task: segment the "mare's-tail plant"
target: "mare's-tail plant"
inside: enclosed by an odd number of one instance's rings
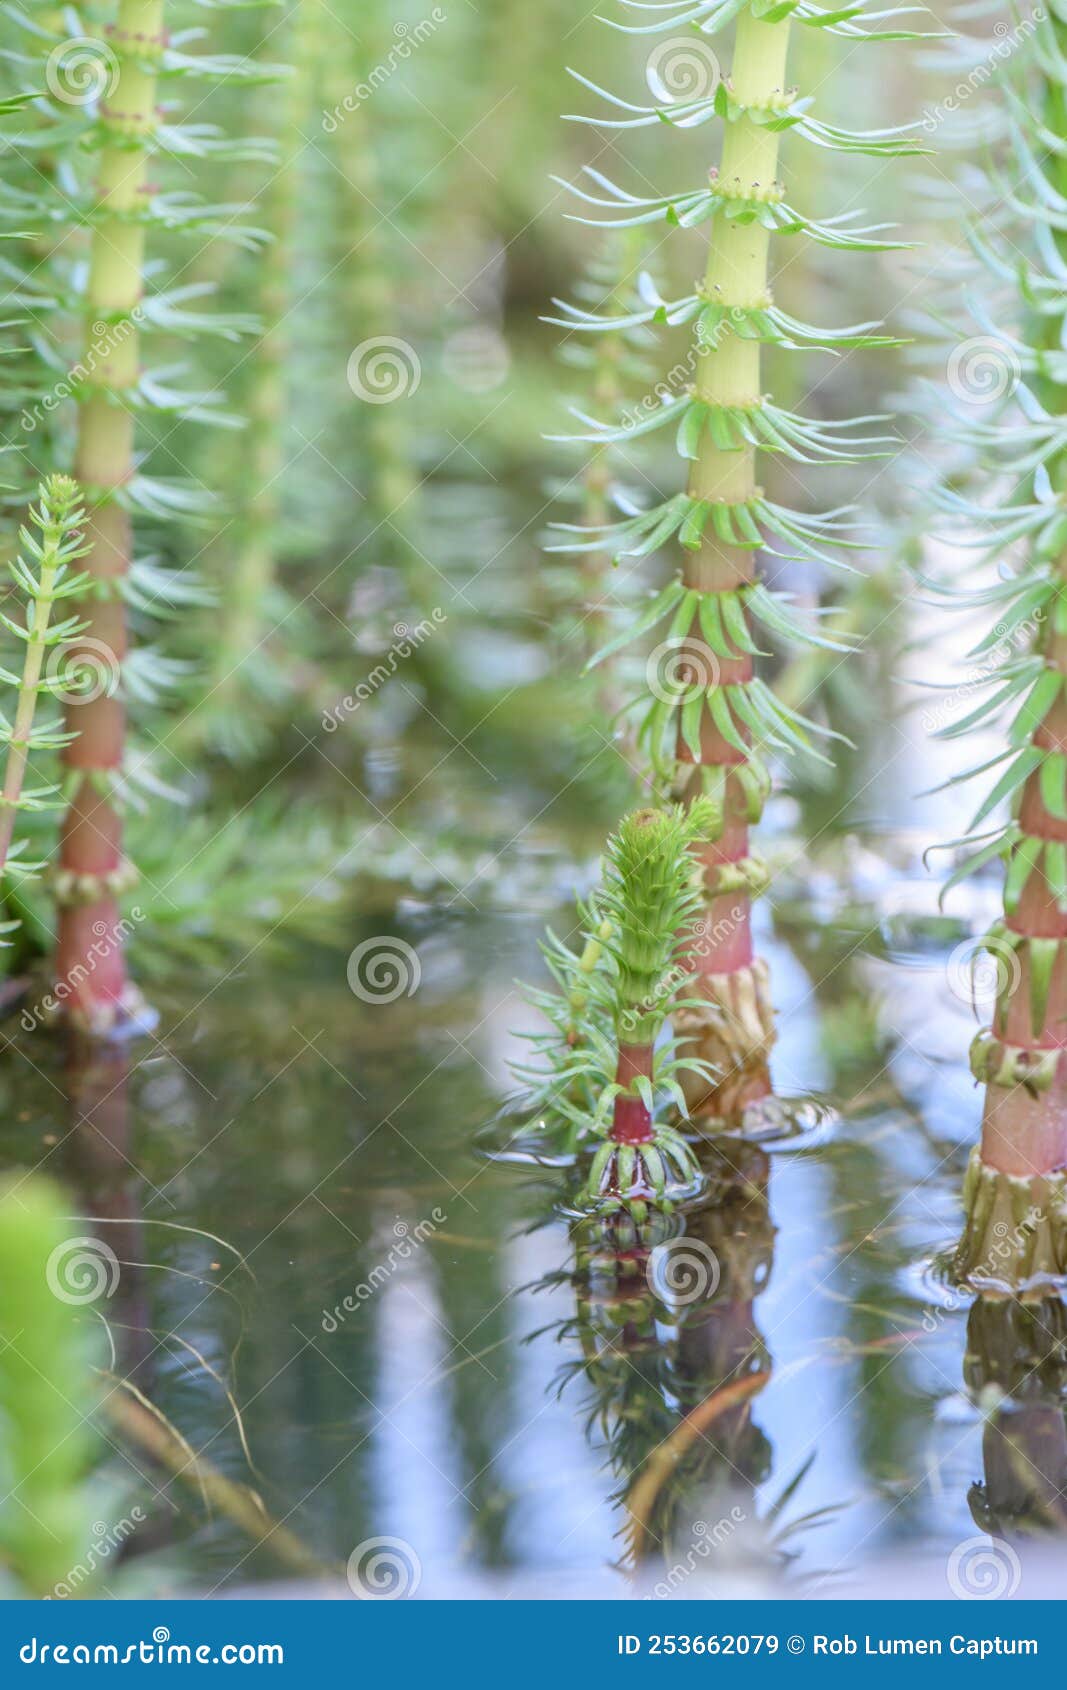
[[[58,11],[35,17],[4,8],[27,45],[15,57],[31,86],[47,86],[21,139],[32,156],[58,161],[53,178],[38,172],[32,190],[6,183],[1,191],[5,216],[64,232],[43,263],[28,253],[11,296],[47,333],[36,338],[58,377],[49,412],[66,396],[76,401],[74,469],[84,497],[87,589],[78,606],[84,622],[70,659],[82,681],[67,696],[66,808],[55,884],[58,908],[56,976],[75,985],[66,998],[70,1019],[98,1033],[138,1028],[148,1015],[128,977],[117,900],[136,876],[124,850],[124,801],[131,782],[159,790],[146,758],[126,758],[128,704],[152,704],[181,671],[147,644],[130,648],[128,606],[141,618],[189,605],[189,577],[133,554],[133,516],[159,521],[203,516],[212,502],[200,486],[147,471],[134,440],[139,415],[231,424],[213,392],[190,392],[174,386],[174,371],[142,367],[142,342],[148,329],[179,337],[206,332],[235,340],[249,322],[188,307],[206,290],[198,284],[158,285],[159,260],[147,251],[149,233],[183,233],[257,243],[240,222],[241,206],[207,205],[189,192],[166,189],[156,179],[161,161],[248,156],[249,141],[232,141],[211,123],[181,124],[160,95],[176,79],[261,81],[272,72],[231,55],[188,54],[165,30],[164,0],[117,0],[113,21],[100,40],[70,33],[70,19]],[[71,368],[62,327],[74,317],[80,324],[80,352]],[[22,443],[21,458],[36,479],[33,430]]]
[[[42,1597],[61,1594],[75,1569],[81,1569],[91,1545],[97,1506],[86,1484],[98,1444],[85,1411],[94,1393],[84,1311],[76,1305],[86,1301],[79,1273],[107,1273],[107,1259],[85,1248],[94,1241],[73,1238],[60,1191],[34,1174],[9,1179],[0,1192],[0,1418],[4,1427],[0,1448],[0,1557],[4,1595]]]
[[[86,978],[75,1002],[81,1019],[105,1031],[141,1015],[139,997],[128,978],[119,928],[118,898],[135,876],[124,853],[121,809],[116,787],[124,763],[126,728],[119,678],[127,650],[127,616],[123,587],[132,559],[132,515],[122,495],[135,474],[133,397],[140,383],[139,309],[144,289],[145,231],[151,219],[152,190],[148,174],[152,138],[157,126],[157,69],[166,44],[163,0],[121,0],[110,43],[118,70],[113,95],[99,106],[97,176],[85,302],[88,349],[101,323],[108,338],[79,403],[75,473],[85,490],[89,508],[86,566],[93,579],[78,654],[101,670],[101,681],[87,696],[73,696],[66,710],[73,741],[64,754],[70,780],[69,806],[63,824],[56,889],[58,909],[56,969],[58,979]],[[94,967],[86,971],[92,936],[103,930],[116,936]]]
[[[694,1039],[717,1078],[690,1100],[703,1116],[732,1117],[769,1090],[766,1060],[775,1034],[765,966],[754,953],[749,906],[767,884],[767,871],[749,842],[770,790],[769,755],[823,754],[813,742],[816,725],[781,702],[753,668],[763,638],[840,646],[800,620],[786,594],[770,590],[757,576],[758,551],[824,564],[859,543],[847,509],[813,515],[791,510],[765,495],[756,468],[762,453],[781,454],[799,466],[856,461],[881,449],[880,437],[850,433],[851,424],[806,419],[775,403],[763,389],[762,347],[839,350],[888,344],[871,323],[815,329],[777,307],[771,293],[771,236],[804,237],[834,251],[881,250],[896,244],[845,214],[818,221],[788,203],[779,176],[779,140],[786,133],[835,152],[890,156],[913,148],[899,129],[855,134],[816,120],[786,75],[793,21],[852,39],[903,38],[893,13],[877,13],[877,27],[865,29],[860,4],[829,10],[791,0],[768,7],[755,0],[677,0],[664,5],[625,0],[629,11],[655,17],[624,27],[649,36],[695,25],[693,40],[670,39],[654,47],[648,66],[659,104],[630,104],[579,78],[613,109],[597,126],[617,130],[656,125],[688,129],[721,119],[725,130],[720,161],[706,182],[665,196],[635,196],[592,169],[576,194],[592,209],[588,220],[623,227],[661,222],[686,228],[708,221],[713,228],[706,272],[690,295],[668,300],[645,275],[640,309],[615,319],[568,306],[560,320],[570,329],[604,334],[640,324],[695,325],[688,384],[677,385],[639,428],[673,427],[687,473],[686,490],[570,543],[577,549],[610,545],[619,556],[643,557],[678,539],[683,567],[630,628],[631,638],[661,627],[661,642],[648,665],[651,694],[640,729],[657,773],[676,799],[688,804],[704,796],[715,812],[711,841],[694,848],[704,870],[704,938],[690,948],[696,1006],[679,1013],[676,1025]],[[736,20],[732,73],[723,79],[706,36]],[[623,431],[601,429],[593,437],[617,440]],[[667,90],[682,84],[691,92],[673,100]]]
[[[6,745],[0,800],[0,877],[7,892],[12,875],[17,879],[41,866],[25,861],[26,840],[14,838],[17,814],[57,807],[59,788],[53,784],[25,784],[31,752],[54,751],[69,744],[70,736],[58,721],[40,722],[36,716],[39,698],[65,688],[70,680],[64,666],[64,650],[84,627],[76,615],[53,621],[53,606],[83,594],[87,577],[71,567],[86,551],[80,532],[84,518],[75,481],[56,474],[40,487],[37,505],[29,511],[29,525],[20,529],[21,554],[8,564],[8,572],[25,607],[21,621],[0,611],[1,623],[23,648],[22,666],[16,671],[0,668],[0,680],[15,690],[12,720],[0,715],[0,741]]]
[[[534,1060],[513,1065],[524,1091],[508,1114],[526,1121],[518,1140],[537,1158],[548,1161],[581,1157],[592,1145],[599,1146],[583,1183],[584,1204],[613,1211],[629,1209],[634,1220],[645,1220],[649,1204],[665,1208],[699,1184],[699,1171],[684,1139],[664,1122],[665,1108],[686,1106],[680,1080],[693,1065],[706,1077],[702,1063],[665,1030],[667,1016],[686,977],[680,954],[690,927],[699,916],[701,897],[688,847],[710,817],[702,803],[692,809],[640,810],[626,817],[606,844],[601,880],[587,900],[578,904],[577,943],[573,947],[550,931],[542,948],[553,983],[552,989],[526,990],[527,1001],[544,1017],[548,1028],[527,1035]]]
[[[657,1042],[685,974],[679,958],[701,909],[701,894],[688,848],[710,821],[710,806],[702,802],[689,809],[640,810],[625,818],[606,846],[604,879],[596,900],[597,911],[612,930],[604,945],[615,965],[609,991],[615,1062],[613,1079],[602,1091],[598,1107],[606,1140],[595,1155],[586,1186],[587,1197],[598,1206],[624,1207],[641,1220],[649,1204],[663,1205],[699,1181],[699,1171],[688,1145],[676,1130],[656,1120],[658,1088],[671,1095],[684,1111],[685,1105],[677,1074],[688,1064],[671,1043],[657,1051]]]
[[[1001,72],[1009,116],[1003,153],[983,184],[970,176],[967,193],[983,207],[968,231],[975,272],[968,292],[976,335],[959,343],[959,324],[950,325],[949,382],[957,404],[940,395],[937,413],[955,451],[956,466],[937,494],[942,509],[955,519],[959,544],[978,549],[987,580],[939,587],[965,610],[982,612],[995,623],[972,650],[968,689],[982,700],[941,730],[948,739],[1011,717],[1002,751],[956,779],[998,771],[963,843],[978,845],[948,880],[946,890],[996,859],[1005,864],[1003,918],[982,941],[997,979],[993,1022],[971,1045],[972,1072],[985,1087],[981,1142],[972,1155],[965,1183],[966,1226],[956,1259],[956,1270],[973,1281],[1018,1285],[1067,1272],[1067,517],[1063,504],[1067,481],[1067,169],[1067,14],[1056,4],[1016,32],[1015,51]]]

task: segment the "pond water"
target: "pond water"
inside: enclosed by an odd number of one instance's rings
[[[728,1139],[707,1152],[719,1201],[686,1216],[686,1236],[717,1263],[707,1295],[660,1295],[644,1255],[602,1238],[593,1268],[575,1275],[575,1242],[555,1207],[565,1188],[558,1172],[487,1160],[474,1141],[509,1089],[507,1066],[532,1018],[514,981],[538,978],[537,942],[546,916],[566,931],[565,889],[591,869],[584,832],[544,835],[497,880],[482,867],[462,900],[451,890],[357,918],[353,936],[400,939],[416,960],[417,990],[369,1003],[348,987],[343,956],[294,954],[220,978],[189,979],[162,1003],[161,1040],[66,1069],[55,1046],[11,1026],[4,1160],[57,1173],[122,1264],[116,1293],[93,1311],[140,1392],[214,1469],[254,1491],[340,1589],[351,1552],[385,1536],[389,1571],[427,1594],[622,1594],[635,1579],[654,1594],[713,1595],[784,1585],[799,1595],[846,1592],[871,1569],[933,1557],[932,1594],[945,1594],[950,1558],[987,1524],[1013,1540],[1021,1519],[1044,1529],[1063,1514],[1056,1484],[1042,1497],[1034,1473],[1067,1475],[1061,1407],[1062,1329],[1047,1310],[1030,1319],[998,1303],[975,1315],[930,1269],[958,1223],[958,1187],[979,1114],[965,1053],[976,1022],[958,961],[996,893],[979,887],[965,916],[943,921],[911,840],[821,831],[819,850],[796,845],[804,807],[784,800],[771,815],[775,892],[759,911],[780,1016],[773,1077],[779,1094],[832,1101],[831,1130],[771,1150]],[[129,1560],[149,1588],[221,1593],[300,1572],[196,1493],[125,1446],[148,1517]]]

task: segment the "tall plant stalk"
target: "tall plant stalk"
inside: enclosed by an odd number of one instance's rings
[[[966,1224],[956,1268],[977,1283],[1018,1286],[1067,1272],[1067,523],[1062,502],[1067,483],[1067,358],[1067,249],[1062,208],[1067,202],[1067,14],[1057,5],[1018,29],[1011,60],[1001,73],[1011,116],[1000,166],[986,181],[989,211],[969,231],[977,271],[971,290],[977,334],[959,344],[959,325],[952,324],[948,371],[953,400],[939,408],[952,442],[971,454],[970,486],[942,485],[939,503],[958,523],[960,544],[977,547],[1000,577],[987,588],[946,589],[958,604],[986,610],[996,624],[969,654],[976,668],[970,686],[983,700],[942,731],[950,739],[1012,714],[1005,747],[998,755],[957,779],[999,770],[966,841],[980,846],[950,877],[946,890],[996,858],[1005,863],[1004,917],[982,941],[997,979],[993,1022],[972,1044],[972,1071],[985,1086],[980,1147],[973,1153],[965,1185]],[[1007,804],[1010,818],[990,835],[981,828]],[[1005,196],[1002,171],[1013,185]]]
[[[667,76],[703,84],[693,96],[652,106],[634,105],[578,78],[625,115],[597,123],[620,129],[665,123],[690,128],[720,117],[726,125],[721,158],[707,185],[661,197],[639,199],[594,170],[576,194],[612,225],[713,223],[706,275],[692,294],[675,301],[662,297],[649,277],[642,278],[643,310],[610,319],[569,306],[560,321],[573,328],[602,334],[638,323],[695,324],[691,384],[660,403],[639,432],[673,424],[688,471],[685,493],[565,544],[576,551],[610,542],[621,557],[651,554],[677,537],[683,549],[683,569],[630,629],[634,638],[671,619],[648,667],[652,694],[641,733],[671,797],[689,804],[706,796],[716,816],[709,841],[694,847],[703,875],[704,918],[687,941],[696,1005],[678,1010],[674,1020],[718,1078],[689,1099],[702,1114],[732,1117],[770,1088],[766,1059],[775,1035],[765,965],[754,955],[750,903],[767,886],[767,870],[750,845],[750,829],[760,818],[771,785],[768,756],[823,753],[812,742],[820,728],[778,700],[756,672],[757,631],[840,650],[848,648],[800,624],[786,595],[769,591],[757,575],[760,548],[825,564],[837,548],[858,545],[847,510],[813,516],[789,510],[766,497],[759,483],[758,453],[778,452],[801,464],[852,461],[878,452],[881,438],[844,433],[852,424],[808,421],[774,403],[762,388],[761,347],[830,349],[887,344],[870,323],[820,330],[796,321],[775,306],[769,287],[773,235],[801,235],[834,250],[880,250],[896,244],[841,217],[818,222],[788,205],[778,175],[779,136],[788,131],[830,150],[888,156],[913,149],[900,129],[855,134],[816,121],[786,79],[792,21],[850,36],[902,38],[908,30],[864,31],[858,5],[841,14],[788,3],[769,9],[739,0],[698,0],[690,6],[628,3],[628,12],[657,12],[657,21],[631,30],[652,35],[692,22],[701,33],[691,43],[669,40],[649,58]],[[720,81],[717,61],[702,37],[737,19],[732,74]]]
[[[59,980],[82,979],[69,1003],[73,1018],[106,1032],[145,1013],[128,975],[119,929],[118,897],[135,876],[123,850],[123,822],[115,787],[125,759],[126,714],[118,683],[129,642],[123,585],[132,563],[132,515],[119,496],[134,473],[134,410],[130,400],[140,378],[138,309],[144,286],[146,208],[153,191],[147,179],[151,140],[157,125],[157,70],[165,47],[164,0],[119,0],[117,21],[108,38],[118,68],[114,91],[99,115],[101,136],[86,296],[86,359],[95,374],[79,405],[75,473],[85,492],[87,507],[85,568],[92,578],[78,650],[102,678],[84,697],[74,693],[67,704],[67,725],[74,738],[63,755],[70,778],[70,799],[61,834],[56,969]],[[95,933],[116,935],[95,967],[85,970]],[[92,350],[102,324],[112,332],[95,360]]]

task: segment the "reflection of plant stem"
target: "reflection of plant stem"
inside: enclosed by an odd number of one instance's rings
[[[640,1559],[659,1492],[686,1453],[721,1416],[759,1394],[771,1380],[771,1372],[766,1370],[721,1386],[686,1414],[670,1434],[653,1452],[626,1496],[626,1504],[631,1524],[631,1542],[635,1560]]]
[[[153,1408],[127,1394],[132,1388],[112,1376],[109,1381],[115,1388],[105,1397],[103,1406],[117,1431],[140,1447],[175,1476],[198,1491],[208,1505],[218,1509],[256,1543],[270,1550],[288,1567],[301,1575],[319,1577],[336,1572],[320,1561],[291,1531],[268,1515],[259,1499],[250,1491],[225,1477],[202,1457],[197,1455]]]

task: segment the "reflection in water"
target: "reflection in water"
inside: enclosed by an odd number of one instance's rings
[[[113,1255],[120,1269],[108,1309],[108,1323],[116,1350],[115,1369],[145,1387],[144,1370],[153,1345],[145,1277],[147,1257],[142,1219],[143,1181],[133,1159],[129,1090],[130,1068],[128,1048],[124,1043],[87,1040],[72,1033],[66,1042],[64,1074],[69,1130],[63,1141],[65,1177],[86,1217],[92,1220],[92,1232]]]
[[[576,1232],[576,1331],[582,1356],[565,1371],[564,1382],[581,1377],[590,1396],[589,1426],[602,1436],[619,1485],[615,1498],[624,1510],[622,1563],[632,1571],[646,1570],[654,1595],[675,1594],[692,1577],[713,1590],[722,1575],[780,1566],[784,1552],[757,1516],[756,1489],[771,1473],[772,1450],[754,1416],[754,1403],[771,1378],[771,1360],[757,1324],[754,1305],[770,1274],[774,1235],[768,1207],[769,1162],[765,1151],[739,1140],[725,1139],[703,1158],[717,1201],[679,1220],[655,1216],[640,1230],[623,1217],[584,1221]]]
[[[1011,1541],[1067,1530],[1067,1310],[1058,1298],[1025,1303],[1010,1298],[978,1298],[968,1317],[965,1377],[970,1394],[987,1413],[983,1435],[984,1482],[972,1484],[968,1498],[975,1521],[982,1530]]]

